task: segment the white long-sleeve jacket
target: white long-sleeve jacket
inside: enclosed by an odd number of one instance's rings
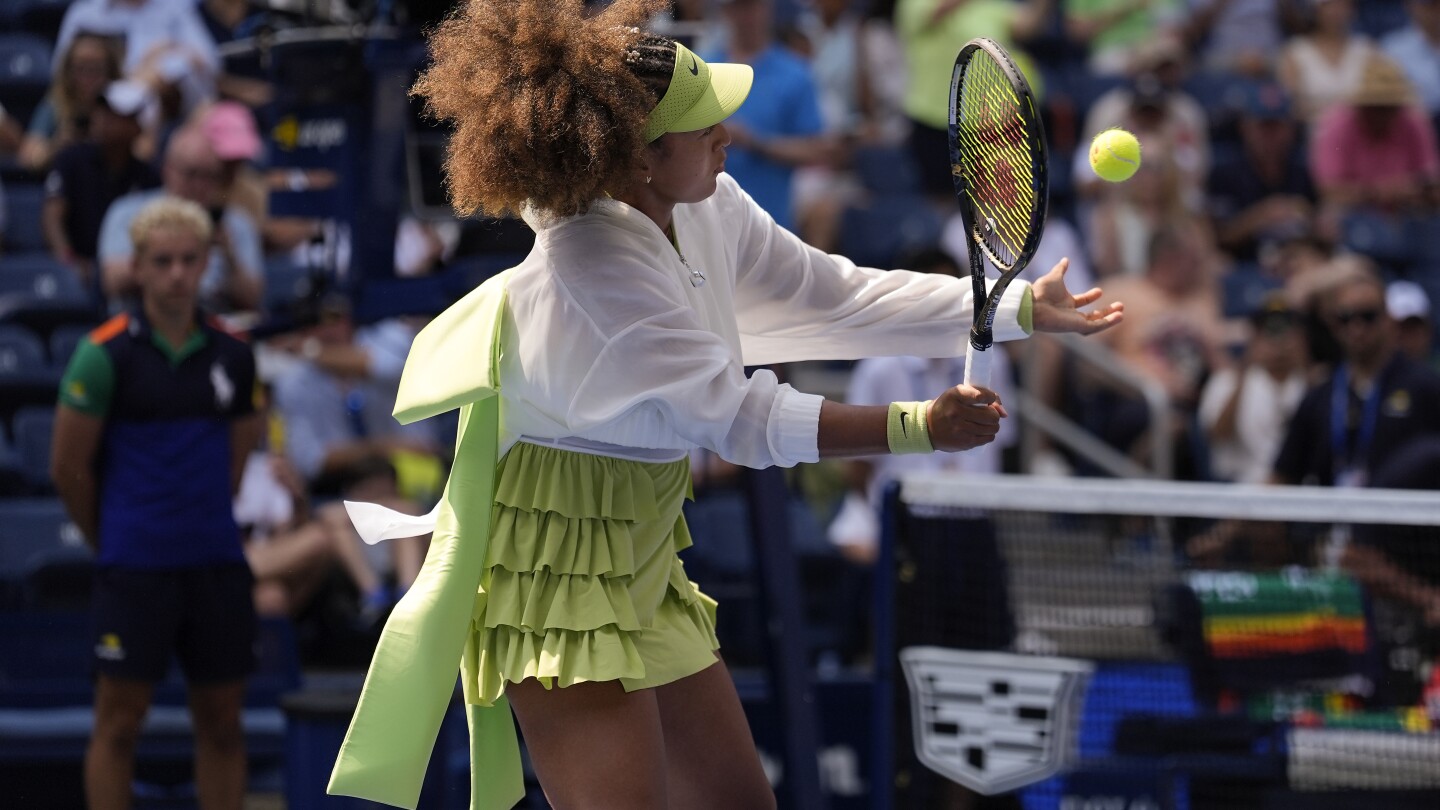
[[[502,453],[519,438],[640,460],[675,460],[694,447],[708,448],[733,463],[754,467],[816,461],[820,397],[797,391],[764,368],[746,377],[745,367],[797,361],[903,355],[946,357],[964,355],[972,316],[969,279],[858,267],[844,258],[819,252],[779,226],[727,175],[720,175],[716,193],[700,203],[677,205],[673,212],[679,254],[659,227],[639,210],[614,200],[599,201],[586,214],[550,222],[527,218],[538,234],[533,251],[508,279],[506,319],[501,331]],[[994,324],[997,341],[1025,336],[1017,318],[1029,285],[1018,281],[1007,290]],[[704,284],[693,284],[692,269],[705,275]]]

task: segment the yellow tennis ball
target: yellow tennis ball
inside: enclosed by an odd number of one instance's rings
[[[1091,144],[1089,156],[1090,164],[1098,176],[1107,181],[1114,182],[1122,182],[1133,176],[1140,166],[1141,158],[1141,145],[1133,134],[1122,129],[1112,128],[1097,134]]]

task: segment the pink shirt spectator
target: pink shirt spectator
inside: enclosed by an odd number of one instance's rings
[[[1348,105],[1339,105],[1326,112],[1319,122],[1310,149],[1311,170],[1317,186],[1323,189],[1339,186],[1390,186],[1406,179],[1434,179],[1440,171],[1440,155],[1437,151],[1435,134],[1429,119],[1412,107],[1403,108],[1393,125],[1378,140],[1362,129],[1359,108]]]

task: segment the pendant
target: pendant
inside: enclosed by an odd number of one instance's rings
[[[698,269],[691,266],[681,253],[680,257],[682,264],[689,270],[690,282],[694,288],[699,288],[705,285],[707,279],[703,272]]]

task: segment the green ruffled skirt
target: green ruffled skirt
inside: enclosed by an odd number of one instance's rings
[[[466,691],[487,706],[502,695],[506,683],[536,677],[547,689],[589,681],[620,681],[627,691],[662,685],[698,672],[716,662],[715,603],[688,580],[677,553],[692,544],[681,509],[685,499],[692,496],[688,459],[667,463],[643,463],[518,442],[498,464],[492,536],[472,616],[471,667],[478,681]]]

